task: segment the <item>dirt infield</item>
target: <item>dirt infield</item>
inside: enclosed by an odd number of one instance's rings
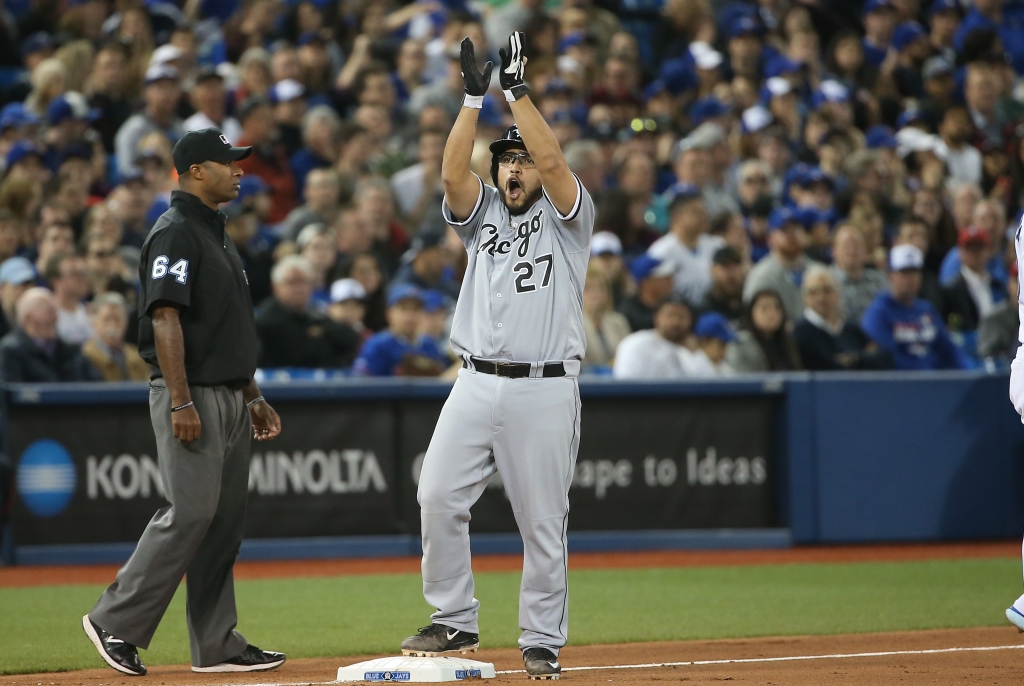
[[[1010,627],[943,630],[817,637],[789,637],[568,647],[560,655],[564,668],[614,666],[619,668],[563,672],[562,681],[582,686],[611,683],[625,685],[659,683],[716,684],[723,681],[748,684],[780,684],[791,686],[829,684],[874,685],[959,684],[1020,685],[1024,671],[1024,639]],[[338,667],[369,658],[298,659],[285,664],[280,670],[260,675],[195,675],[185,666],[154,667],[146,678],[127,678],[105,668],[75,672],[0,677],[0,685],[39,686],[190,686],[198,684],[277,684],[281,685],[320,684],[334,680]],[[497,670],[522,670],[518,650],[482,650],[474,658],[494,663]],[[740,662],[653,667],[623,668],[627,665],[676,662],[736,661]],[[526,683],[524,673],[500,674],[491,684]],[[939,651],[955,649],[998,648],[991,650],[915,653],[908,651]],[[800,658],[773,662],[770,658]],[[863,653],[889,653],[871,656]]]
[[[576,553],[570,555],[570,569],[593,569],[783,564],[825,562],[831,563],[941,559],[1019,557],[1022,544],[1015,542],[1002,542],[802,547],[776,550],[619,552],[615,553]],[[264,562],[239,562],[235,568],[235,579],[314,577],[400,573],[420,573],[420,557],[394,557],[390,558]],[[88,566],[28,566],[0,567],[0,587],[76,584],[111,583],[118,568],[117,564]],[[522,555],[478,555],[473,560],[474,571],[518,571],[522,565]]]

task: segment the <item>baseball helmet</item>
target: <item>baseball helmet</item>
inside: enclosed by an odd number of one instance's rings
[[[520,148],[526,151],[526,147],[519,132],[517,125],[513,125],[506,130],[500,138],[490,144],[489,149],[492,153],[491,169],[492,183],[497,187],[497,180],[498,158],[502,153],[514,148]]]

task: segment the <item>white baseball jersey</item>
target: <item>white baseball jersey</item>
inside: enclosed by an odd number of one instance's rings
[[[595,213],[592,198],[577,178],[577,200],[565,217],[556,210],[546,193],[524,214],[513,217],[501,201],[498,191],[480,181],[480,190],[474,210],[465,221],[455,221],[446,202],[442,208],[445,219],[461,238],[468,252],[469,260],[456,308],[451,333],[452,349],[461,357],[474,356],[482,359],[533,362],[583,359],[586,347],[583,320],[582,299]]]

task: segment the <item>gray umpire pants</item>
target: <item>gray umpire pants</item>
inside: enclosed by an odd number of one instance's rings
[[[252,425],[241,391],[224,387],[189,387],[202,424],[201,438],[186,445],[173,436],[170,393],[161,379],[151,382],[150,409],[157,445],[158,460],[168,506],[158,510],[143,533],[131,558],[119,571],[113,584],[105,591],[89,614],[92,622],[114,636],[143,649],[147,648],[183,576],[187,574],[187,615],[192,666],[207,667],[242,654],[248,641],[235,628],[237,620],[232,571],[242,540],[247,497]]]
[[[423,550],[422,567],[424,598],[438,610],[432,616],[432,622],[477,634],[479,601],[475,600],[469,534],[470,509],[482,493],[496,470],[500,474],[524,543],[524,561],[519,603],[520,648],[545,647],[556,653],[567,642],[568,606],[566,528],[569,508],[568,494],[579,446],[581,406],[576,376],[509,379],[462,369],[441,413],[423,462],[418,488],[421,517]]]

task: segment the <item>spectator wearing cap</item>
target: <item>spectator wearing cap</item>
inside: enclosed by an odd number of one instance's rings
[[[979,358],[996,364],[1005,369],[1014,358],[1020,345],[1019,336],[1020,323],[1019,318],[1018,287],[1018,264],[1015,260],[1011,265],[1006,285],[1006,299],[996,305],[990,313],[982,318],[978,328],[977,352]]]
[[[113,292],[100,293],[89,303],[88,312],[91,326],[90,336],[82,346],[82,354],[107,382],[134,381],[148,381],[150,377],[150,366],[141,357],[136,346],[125,341],[128,325],[128,310],[126,300],[121,294]]]
[[[627,293],[633,290],[624,258],[622,244],[617,235],[608,231],[599,231],[592,236],[590,249],[591,253],[590,267],[595,269],[601,273],[607,281],[612,295],[613,307],[618,307],[623,301]]]
[[[107,42],[98,50],[92,64],[92,69],[83,91],[88,100],[89,107],[99,113],[91,127],[100,135],[106,154],[115,154],[115,138],[118,130],[132,114],[131,104],[126,94],[126,55],[124,46],[115,42]]]
[[[976,226],[970,226],[960,231],[958,243],[961,264],[959,273],[953,281],[943,286],[943,313],[946,324],[953,331],[969,332],[976,330],[982,318],[986,317],[994,311],[997,300],[1005,291],[1005,286],[992,277],[986,265],[992,255],[991,240],[988,232]]]
[[[418,336],[423,305],[423,295],[419,288],[410,284],[401,284],[392,288],[387,300],[388,306],[387,314],[388,328],[376,334],[366,341],[353,368],[355,374],[367,376],[439,376],[449,365],[449,361],[432,340]]]
[[[813,371],[836,371],[856,369],[888,369],[892,367],[892,356],[888,351],[880,349],[860,328],[858,324],[843,317],[840,289],[833,272],[822,266],[811,266],[804,279],[803,290],[805,305],[803,316],[794,326],[794,336],[804,368]]]
[[[302,120],[302,133],[303,147],[291,156],[290,165],[296,181],[297,193],[303,194],[307,177],[313,170],[331,167],[337,160],[341,122],[334,110],[329,105],[316,105],[307,111]]]
[[[950,107],[954,105],[953,96],[955,88],[952,63],[944,56],[932,56],[926,60],[921,71],[922,85],[925,96],[920,100],[920,107],[927,119],[937,127],[942,118],[944,112]]]
[[[704,313],[715,312],[725,317],[728,322],[736,323],[743,315],[743,286],[746,271],[742,255],[734,246],[725,245],[714,252],[711,265],[711,286],[703,298],[693,304],[695,313],[698,317]]]
[[[944,111],[939,125],[938,132],[948,150],[945,160],[948,172],[946,180],[947,186],[952,187],[963,183],[980,184],[982,177],[982,154],[971,143],[975,136],[975,128],[969,111],[963,106],[954,105]]]
[[[239,107],[237,112],[242,128],[242,135],[239,146],[253,146],[253,153],[239,164],[245,174],[259,176],[271,188],[271,206],[267,219],[272,224],[280,223],[297,204],[296,185],[285,148],[276,140],[276,125],[273,106],[264,98],[253,96],[244,101]]]
[[[449,365],[457,359],[450,346],[449,303],[449,298],[439,291],[430,289],[421,291],[423,302],[417,332],[418,340],[426,339],[434,345],[436,349],[448,357]]]
[[[271,294],[271,272],[274,264],[273,243],[266,238],[267,229],[262,222],[260,211],[261,204],[269,204],[265,194],[259,195],[265,186],[259,178],[242,176],[238,197],[220,210],[226,215],[225,232],[235,246],[245,271],[252,302],[259,304]]]
[[[99,380],[99,374],[81,354],[78,346],[62,342],[57,334],[57,305],[53,296],[47,289],[36,287],[26,291],[19,297],[15,308],[17,327],[0,340],[0,379],[9,383],[25,383],[91,381]]]
[[[198,73],[194,87],[188,95],[195,113],[185,120],[183,126],[186,131],[196,131],[208,128],[218,128],[233,146],[241,140],[242,133],[241,126],[236,118],[226,115],[227,97],[223,76],[213,67],[204,67]]]
[[[343,368],[351,365],[361,342],[359,334],[345,324],[337,323],[311,306],[315,275],[313,267],[306,258],[298,255],[291,255],[283,258],[274,268],[272,273],[273,295],[259,306],[255,320],[260,342],[259,366],[263,368],[287,367],[306,368]]]
[[[847,321],[859,323],[864,312],[877,295],[887,288],[887,281],[883,273],[877,269],[867,266],[867,248],[862,232],[854,226],[847,224],[838,227],[834,238],[832,271],[840,291],[840,304],[843,315]]]
[[[764,27],[759,17],[745,14],[735,18],[729,23],[726,33],[727,40],[726,49],[728,58],[724,75],[731,80],[736,76],[740,76],[760,82],[763,50],[763,43]]]
[[[363,342],[369,339],[374,333],[364,323],[367,309],[366,304],[367,292],[360,282],[352,278],[341,278],[331,284],[330,293],[330,304],[327,310],[328,317],[338,323],[347,325],[358,334]]]
[[[727,349],[726,361],[736,373],[754,373],[780,371],[794,371],[802,369],[799,353],[792,331],[793,327],[792,319],[788,318],[780,295],[775,290],[765,289],[754,293],[747,304],[736,339]]]
[[[36,281],[36,273],[30,261],[21,256],[9,258],[0,263],[0,338],[10,332],[16,326],[15,308],[20,296],[33,287]]]
[[[302,126],[303,120],[308,108],[305,87],[297,80],[289,78],[277,82],[269,91],[268,98],[274,107],[274,117],[279,133],[279,140],[284,147],[289,158],[299,151],[303,146]]]
[[[834,201],[833,191],[834,181],[818,167],[808,167],[801,170],[790,186],[789,192],[795,206],[800,209],[811,208],[827,212],[833,209]]]
[[[891,47],[897,54],[895,67],[892,73],[892,77],[900,95],[905,98],[922,98],[924,94],[921,70],[925,60],[932,54],[926,30],[916,21],[907,21],[896,26],[892,36]]]
[[[628,267],[637,285],[637,290],[635,294],[624,299],[618,309],[626,318],[633,332],[654,328],[655,313],[660,305],[671,295],[675,270],[674,264],[667,260],[661,260],[646,254],[634,259]]]
[[[105,156],[102,146],[97,140],[94,146],[83,138],[91,125],[99,116],[99,112],[90,108],[86,99],[81,93],[69,91],[51,100],[46,111],[49,124],[45,137],[46,148],[44,154],[44,162],[51,171],[56,173],[72,146],[86,147],[88,155],[98,155],[102,158],[100,167],[104,168]],[[91,185],[91,174],[88,183]]]
[[[954,37],[961,21],[962,13],[960,3],[956,0],[934,0],[928,9],[929,42],[933,52],[939,57],[951,64],[956,63],[956,50],[953,46]]]
[[[591,266],[588,270],[583,296],[584,331],[586,340],[586,353],[582,363],[585,369],[603,368],[609,366],[614,360],[618,346],[631,332],[630,324],[624,316],[613,309],[613,300],[609,282],[603,272]]]
[[[685,377],[684,357],[691,354],[685,346],[692,336],[693,316],[689,306],[681,300],[669,299],[660,304],[656,311],[653,329],[636,331],[621,341],[616,352],[612,376],[620,380],[671,380]]]
[[[93,333],[89,315],[84,304],[85,299],[89,294],[88,274],[84,259],[74,253],[59,253],[48,260],[44,275],[53,293],[57,308],[57,332],[61,340],[68,344],[82,345]]]
[[[807,242],[807,231],[797,210],[783,207],[774,211],[769,219],[769,253],[751,269],[744,286],[744,301],[748,303],[755,293],[768,289],[777,293],[784,304],[786,315],[792,321],[802,313],[802,297],[800,291],[804,271],[813,263],[804,253]]]
[[[36,136],[36,129],[41,120],[35,114],[26,109],[21,102],[13,102],[3,106],[0,110],[0,156],[5,160],[8,153],[14,144],[24,140],[33,140]]]
[[[392,289],[402,284],[409,284],[424,291],[435,290],[454,300],[458,298],[460,285],[455,279],[449,266],[449,257],[444,243],[445,235],[441,227],[435,227],[430,217],[425,225],[413,240],[408,250],[403,257],[403,263],[391,282]]]
[[[889,290],[879,295],[866,311],[860,327],[879,347],[893,354],[895,370],[966,369],[969,365],[968,360],[952,340],[939,313],[931,303],[918,297],[921,283],[921,273],[924,263],[923,255],[917,247],[907,244],[894,246],[889,252]]]
[[[711,378],[732,376],[735,372],[726,360],[728,346],[737,339],[728,318],[716,312],[706,312],[698,317],[694,329],[698,347],[694,352],[685,351],[683,357],[686,376],[693,378]]]
[[[774,76],[767,79],[762,90],[762,104],[766,107],[773,118],[785,133],[786,140],[794,143],[800,140],[803,122],[803,118],[800,109],[800,99],[799,94],[793,87],[789,80],[780,76]]]
[[[676,269],[674,276],[674,293],[690,302],[699,302],[711,286],[710,266],[714,253],[725,244],[722,237],[708,235],[709,221],[703,198],[692,188],[684,188],[676,193],[669,204],[670,222],[670,232],[655,242],[647,252],[651,257],[672,263]]]
[[[425,130],[419,133],[417,145],[417,163],[394,174],[390,180],[400,215],[412,226],[419,226],[427,213],[438,206],[443,198],[443,186],[440,181],[441,163],[447,136],[446,132],[438,130]]]
[[[938,279],[937,272],[928,267],[928,256],[931,251],[931,239],[929,230],[923,219],[913,216],[901,221],[897,235],[892,245],[908,244],[913,245],[919,249],[925,257],[925,266],[922,272],[922,286],[919,292],[920,297],[932,303],[938,311],[942,311],[944,307],[942,289]]]
[[[30,181],[35,184],[44,185],[50,180],[52,173],[44,163],[43,152],[35,143],[29,140],[20,140],[10,147],[7,153],[5,163],[5,181],[22,178]]]
[[[154,66],[147,70],[144,83],[143,98],[145,107],[143,111],[128,118],[118,131],[115,140],[116,159],[118,174],[125,175],[137,169],[134,163],[138,152],[139,142],[147,135],[154,132],[162,132],[173,145],[185,132],[184,125],[176,113],[181,94],[178,73],[174,68],[166,66]]]
[[[862,20],[865,32],[862,43],[866,62],[879,69],[884,61],[896,26],[897,14],[890,0],[865,0],[862,9]]]
[[[826,118],[828,124],[839,129],[846,129],[854,124],[854,112],[850,89],[838,80],[832,79],[825,79],[818,87],[812,96],[811,103],[813,109],[823,114]]]
[[[957,242],[945,253],[938,271],[939,282],[944,286],[951,284],[961,272],[961,260],[959,242],[963,229],[973,226],[986,231],[989,235],[992,252],[987,265],[987,269],[997,281],[1005,281],[1006,269],[1002,256],[996,247],[1001,244],[1006,225],[1005,208],[999,201],[982,198],[979,190],[976,186],[964,184],[959,187],[954,198],[954,213],[959,229],[956,234]]]

